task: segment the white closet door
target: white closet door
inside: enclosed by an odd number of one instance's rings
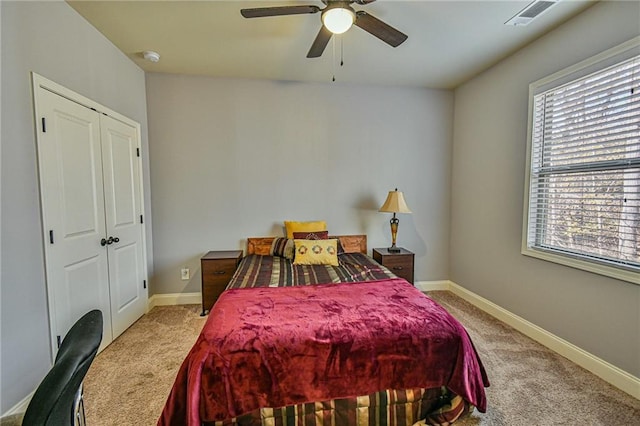
[[[100,309],[104,317],[103,347],[112,342],[109,284],[106,247],[101,246],[101,240],[105,235],[103,180],[101,159],[100,120],[98,113],[43,89],[38,89],[38,156],[40,172],[48,292],[52,311],[52,331],[54,335],[63,337],[76,320],[91,309]]]
[[[146,312],[147,294],[143,282],[143,249],[144,251],[140,179],[137,151],[139,146],[137,129],[103,114],[100,121],[102,148],[102,159],[104,179],[106,231],[107,239],[112,242],[108,245],[108,256],[111,302],[111,314],[113,337],[117,337]]]

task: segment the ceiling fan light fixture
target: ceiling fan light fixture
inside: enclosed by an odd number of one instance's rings
[[[322,13],[322,21],[325,27],[334,34],[341,34],[347,31],[353,24],[356,16],[354,11],[349,7],[333,7],[325,9]]]

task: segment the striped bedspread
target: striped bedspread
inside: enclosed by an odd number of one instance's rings
[[[284,426],[288,425],[305,426],[410,426],[424,418],[430,413],[442,406],[442,401],[448,401],[451,397],[447,390],[438,388],[424,389],[388,390],[369,395],[352,398],[340,399],[276,408],[264,408],[239,417],[213,423],[213,426]],[[468,413],[474,408],[460,400],[452,411],[456,410],[455,418]],[[454,419],[451,415],[442,418]]]
[[[302,285],[371,281],[396,277],[389,270],[368,256],[360,253],[345,253],[338,256],[340,266],[322,265],[295,265],[288,259],[277,256],[250,255],[243,258],[239,266],[226,289],[265,287],[280,287]]]

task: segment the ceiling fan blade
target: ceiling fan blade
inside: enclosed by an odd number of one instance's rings
[[[313,58],[320,57],[325,49],[328,43],[331,38],[332,34],[323,24],[320,30],[315,39],[307,55],[307,58]]]
[[[403,43],[408,37],[408,36],[369,14],[364,11],[358,11],[356,14],[356,19],[354,24],[392,46],[396,47]]]
[[[377,0],[355,0],[354,2],[357,4],[362,5],[366,5],[372,3]]]
[[[321,11],[320,7],[313,5],[302,5],[300,6],[291,6],[269,7],[259,8],[241,9],[241,13],[243,17],[248,18],[264,17],[289,15],[304,14],[312,14]]]

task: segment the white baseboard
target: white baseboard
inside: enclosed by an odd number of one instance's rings
[[[148,301],[148,310],[150,310],[156,306],[177,305],[194,304],[202,304],[201,292],[195,292],[193,293],[184,293],[162,294],[155,294],[150,297]]]
[[[441,280],[439,281],[418,281],[414,283],[415,287],[424,292],[429,291],[450,290],[451,281],[445,280]]]
[[[520,332],[568,359],[637,399],[640,399],[640,379],[584,350],[565,340],[514,314],[486,299],[450,281],[449,290],[453,293],[501,321],[511,326]]]
[[[12,415],[26,412],[27,407],[33,396],[35,392],[35,390],[26,396],[20,401],[6,412],[2,414],[2,417],[12,416]]]

